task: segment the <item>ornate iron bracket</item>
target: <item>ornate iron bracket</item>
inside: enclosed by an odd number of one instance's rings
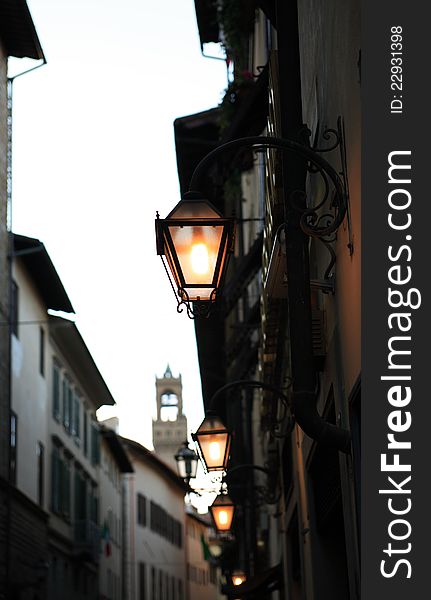
[[[190,182],[190,190],[198,190],[207,165],[228,151],[243,147],[250,147],[257,151],[272,148],[292,153],[303,158],[310,177],[314,175],[320,176],[320,189],[317,196],[313,197],[304,190],[296,190],[291,193],[290,198],[291,205],[301,213],[300,222],[300,227],[306,235],[318,239],[324,244],[330,255],[330,261],[325,271],[323,280],[315,280],[311,282],[312,287],[319,289],[326,293],[334,293],[335,285],[333,270],[336,260],[336,256],[332,245],[336,239],[336,232],[347,215],[349,230],[349,249],[352,254],[353,248],[350,229],[349,198],[343,121],[341,115],[337,121],[337,128],[327,128],[322,135],[323,140],[331,142],[327,147],[311,147],[309,143],[310,130],[306,129],[302,132],[302,136],[305,141],[301,142],[291,139],[266,136],[260,136],[241,138],[227,142],[217,147],[204,157],[196,167]],[[339,149],[341,170],[337,171],[322,155]]]
[[[320,199],[311,202],[303,190],[293,192],[291,199],[294,207],[302,213],[300,223],[302,230],[309,236],[321,238],[326,238],[334,234],[343,221],[347,211],[348,198],[347,189],[347,177],[345,171],[345,151],[343,130],[341,116],[337,123],[337,129],[327,129],[323,134],[324,140],[334,138],[333,144],[326,148],[313,148],[308,144],[299,142],[291,139],[266,136],[253,136],[229,141],[217,147],[205,156],[197,165],[191,178],[189,190],[199,190],[201,180],[208,164],[212,162],[219,156],[230,150],[243,147],[250,147],[256,150],[262,149],[273,148],[292,153],[301,157],[305,160],[310,174],[320,174],[323,184],[323,191]],[[334,150],[340,148],[342,167],[341,177],[332,165],[320,155]],[[329,201],[329,206],[323,213],[322,210]]]
[[[230,469],[224,476],[222,486],[225,482],[228,486],[233,484],[232,480],[235,473],[244,470],[254,470],[262,472],[267,476],[268,484],[266,485],[260,485],[256,484],[253,486],[259,499],[266,504],[277,504],[281,496],[281,491],[276,488],[275,481],[276,465],[272,465],[272,467],[264,467],[252,464],[240,464]]]
[[[214,301],[213,294],[215,297],[215,290],[210,294],[211,301],[197,301],[191,302],[188,295],[187,291],[182,288],[180,288],[176,291],[171,279],[168,269],[162,254],[161,256],[161,260],[167,275],[177,303],[177,312],[181,313],[186,309],[187,316],[192,320],[197,317],[202,318],[208,318],[211,312]]]

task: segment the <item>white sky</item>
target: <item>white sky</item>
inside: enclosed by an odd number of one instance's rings
[[[173,128],[174,118],[210,108],[219,103],[226,84],[226,68],[224,62],[201,57],[193,0],[169,0],[161,2],[135,0],[27,0],[48,64],[33,72],[16,79],[14,86],[13,173],[13,231],[43,240],[76,311],[77,324],[118,406],[101,416],[117,415],[120,419],[120,433],[152,448],[151,418],[155,413],[155,375],[162,376],[168,362],[175,376],[182,374],[184,404],[190,430],[195,430],[203,417],[202,402],[193,324],[184,314],[177,315],[175,300],[155,247],[154,222],[156,209],[163,218],[179,200]]]

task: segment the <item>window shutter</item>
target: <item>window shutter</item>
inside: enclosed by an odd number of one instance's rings
[[[68,430],[69,425],[68,421],[69,417],[68,400],[68,382],[66,378],[64,376],[62,384],[62,389],[63,411],[63,424],[66,430]]]
[[[69,433],[72,433],[74,423],[73,419],[74,405],[74,396],[72,387],[69,381],[68,390],[68,408],[69,412],[68,423],[68,427],[67,429]]]
[[[53,368],[53,417],[58,421],[60,421],[60,416],[61,412],[60,407],[60,374],[58,365],[54,363]]]
[[[73,433],[79,440],[80,436],[80,398],[76,392],[75,391],[74,398],[74,405],[73,414],[74,418],[73,427]]]
[[[71,515],[70,507],[71,509],[70,502],[70,490],[71,492],[70,479],[71,471],[69,461],[64,460],[62,464],[63,464],[63,514],[69,519]]]
[[[57,448],[53,448],[52,455],[52,471],[51,492],[51,496],[52,508],[53,512],[59,512],[60,508],[60,504],[59,499],[60,499],[59,492],[60,488],[59,459],[59,454]]]

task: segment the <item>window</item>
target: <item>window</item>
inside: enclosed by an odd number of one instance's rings
[[[69,520],[71,516],[71,504],[70,500],[71,486],[71,468],[70,459],[64,457],[62,461],[62,492],[61,490],[62,498],[62,513],[65,518]]]
[[[88,457],[88,418],[86,406],[84,404],[83,415],[83,447],[84,455]]]
[[[94,420],[91,425],[91,461],[92,465],[98,465],[100,462],[100,446],[99,431],[97,425]]]
[[[151,570],[151,590],[152,594],[151,596],[151,600],[156,600],[156,571],[154,567],[152,567]]]
[[[210,569],[209,574],[210,583],[214,585],[216,585],[217,581],[217,569],[215,565],[211,563],[210,562],[209,569]]]
[[[93,483],[92,482],[90,493],[90,518],[93,523],[98,523],[98,506],[97,485]]]
[[[16,485],[17,459],[17,415],[11,410],[10,419],[10,442],[9,475],[10,482],[14,485]]]
[[[71,491],[71,468],[70,459],[65,456],[59,446],[53,445],[52,457],[51,502],[52,511],[69,521],[71,516],[71,503],[70,499]]]
[[[150,510],[151,508],[150,521],[150,526],[152,530],[172,543],[180,548],[182,547],[182,524],[167,513],[162,507],[151,501]]]
[[[63,424],[66,431],[69,432],[70,430],[70,416],[69,401],[70,397],[69,393],[70,387],[70,382],[66,376],[63,379],[62,391],[63,403]]]
[[[143,495],[138,493],[137,496],[137,521],[139,525],[146,526],[147,522],[146,515],[146,497]]]
[[[51,465],[52,469],[51,478],[51,507],[53,512],[58,513],[60,512],[60,451],[58,447],[54,445],[52,452],[52,461]]]
[[[45,333],[43,328],[41,326],[40,330],[39,339],[39,371],[42,376],[46,375],[45,374]]]
[[[73,411],[72,434],[74,435],[76,443],[79,443],[80,437],[80,413],[81,407],[80,396],[76,390],[73,396]]]
[[[75,521],[82,521],[87,518],[86,487],[86,480],[81,470],[75,469],[75,476],[74,481],[75,493],[74,497],[75,507]]]
[[[14,280],[12,283],[11,314],[11,318],[12,332],[18,339],[19,308],[19,289],[17,284]]]
[[[37,443],[37,493],[38,501],[39,505],[43,507],[44,501],[44,478],[45,480],[44,473],[44,446],[39,440]]]
[[[68,418],[68,427],[67,429],[68,433],[72,434],[73,427],[74,411],[74,395],[72,386],[71,382],[69,382],[68,391],[68,409],[69,413]]]
[[[108,568],[107,571],[107,583],[108,597],[111,598],[114,596],[112,594],[113,590],[113,574],[110,568]]]
[[[146,564],[144,563],[139,563],[139,600],[147,600],[146,587]]]
[[[52,402],[53,409],[53,416],[59,423],[61,419],[60,396],[60,368],[57,362],[53,362],[53,404]]]

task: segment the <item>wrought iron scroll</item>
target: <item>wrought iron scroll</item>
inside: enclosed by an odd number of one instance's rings
[[[210,315],[215,302],[216,289],[211,292],[209,301],[191,301],[188,294],[184,288],[179,288],[176,290],[170,274],[162,254],[161,259],[166,273],[167,275],[177,303],[177,312],[181,313],[185,310],[188,317],[193,320],[197,317],[202,318],[208,318]]]
[[[190,182],[190,190],[198,190],[207,165],[219,156],[229,150],[244,147],[252,147],[257,150],[264,148],[274,148],[301,156],[306,162],[307,169],[310,174],[320,174],[323,184],[323,190],[318,200],[308,198],[305,190],[298,190],[292,193],[291,199],[293,206],[301,212],[300,225],[306,235],[319,238],[330,244],[329,236],[334,235],[344,219],[348,208],[347,180],[345,170],[345,151],[342,121],[340,117],[337,122],[337,129],[327,129],[322,136],[324,140],[334,140],[327,148],[312,148],[308,143],[301,143],[291,139],[266,136],[257,136],[236,139],[223,144],[214,149],[202,159],[195,169]],[[326,160],[320,155],[336,149],[340,150],[342,169],[340,173]]]

